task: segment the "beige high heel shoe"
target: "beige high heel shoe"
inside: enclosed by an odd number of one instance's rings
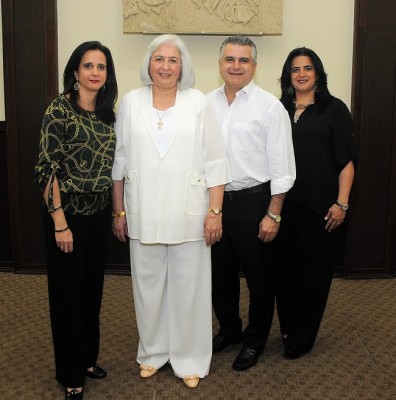
[[[144,378],[148,378],[152,376],[159,371],[155,368],[151,366],[142,364],[141,366],[140,364],[140,377]]]
[[[196,374],[192,375],[188,375],[182,378],[185,385],[189,388],[193,389],[197,387],[199,383],[200,377]]]

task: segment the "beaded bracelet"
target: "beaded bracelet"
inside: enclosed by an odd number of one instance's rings
[[[122,211],[121,211],[117,213],[112,213],[112,216],[116,219],[120,218],[126,215],[126,211],[124,210]]]
[[[69,228],[67,225],[66,227],[62,229],[57,229],[59,230],[55,229],[55,233],[58,233],[63,232],[68,230]]]

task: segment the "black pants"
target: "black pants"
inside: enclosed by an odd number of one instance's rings
[[[324,229],[326,222],[323,215],[319,215],[304,205],[290,201],[286,199],[282,211],[282,220],[280,230],[274,242],[276,258],[277,283],[276,294],[276,300],[281,332],[288,335],[287,348],[293,351],[302,352],[309,351],[314,345],[325,309],[335,268],[334,261],[335,240],[339,233],[338,228],[330,233]]]
[[[242,331],[242,323],[239,313],[239,305],[240,291],[239,272],[242,267],[249,291],[249,322],[243,333],[244,344],[257,349],[262,350],[268,338],[272,322],[274,310],[274,299],[273,274],[268,255],[272,244],[265,244],[258,238],[259,224],[267,210],[270,199],[269,184],[263,186],[263,190],[258,193],[233,192],[229,195],[225,194],[223,205],[223,235],[221,240],[212,247],[212,295],[214,310],[220,325],[220,333],[226,336],[240,335]]]
[[[108,209],[91,216],[84,216],[67,214],[66,219],[73,235],[73,252],[65,254],[57,247],[54,235],[54,225],[49,213],[45,211],[46,246],[47,252],[48,286],[50,313],[56,368],[56,379],[66,387],[83,387],[86,369],[95,365],[98,357],[100,337],[99,317],[101,305],[104,279],[105,255],[110,219],[110,214]]]

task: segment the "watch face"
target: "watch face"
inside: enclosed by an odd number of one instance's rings
[[[215,209],[209,209],[209,211],[216,215],[218,215],[222,213],[222,210],[218,208],[213,208]]]
[[[275,221],[276,223],[280,223],[281,221],[281,216],[277,215],[276,214]]]
[[[349,206],[348,204],[343,204],[342,207],[343,210],[346,211],[348,210]]]

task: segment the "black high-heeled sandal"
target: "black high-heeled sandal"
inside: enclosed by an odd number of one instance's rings
[[[78,389],[74,388],[70,391],[67,390],[67,387],[65,390],[65,400],[82,400],[83,398],[83,390],[79,391]]]

